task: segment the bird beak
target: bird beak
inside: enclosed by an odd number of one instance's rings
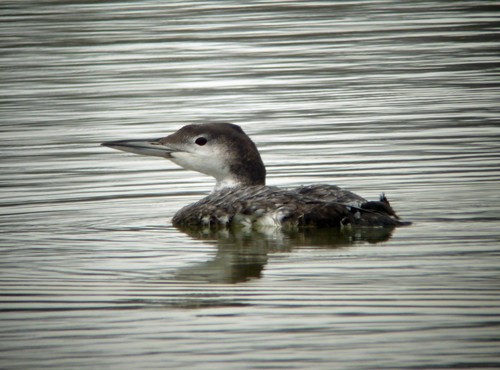
[[[161,143],[161,139],[157,139],[149,140],[146,139],[142,140],[127,140],[111,141],[102,143],[101,145],[115,149],[127,152],[143,155],[160,157],[165,158],[171,158],[171,153],[178,151],[168,146]]]

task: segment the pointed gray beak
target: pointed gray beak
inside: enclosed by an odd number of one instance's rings
[[[115,149],[123,151],[142,155],[162,157],[163,158],[170,158],[170,155],[172,152],[179,151],[160,143],[160,139],[156,139],[150,140],[144,139],[142,140],[127,140],[111,141],[102,143],[101,145]]]

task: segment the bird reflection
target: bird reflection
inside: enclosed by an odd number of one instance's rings
[[[268,261],[269,254],[280,252],[289,252],[302,247],[311,247],[337,249],[364,243],[377,243],[389,240],[395,228],[348,228],[336,230],[328,229],[306,229],[286,232],[275,228],[260,230],[236,228],[231,229],[225,228],[218,229],[202,228],[184,228],[178,229],[196,240],[202,240],[216,245],[217,249],[214,257],[208,261],[179,269],[176,274],[176,279],[181,280],[214,283],[239,283],[262,277],[263,270]]]

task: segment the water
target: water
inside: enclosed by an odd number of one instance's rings
[[[498,8],[494,1],[429,1],[413,3],[383,1],[347,2],[316,1],[279,3],[272,1],[87,2],[5,1],[1,3],[1,156],[0,365],[6,369],[269,368],[334,369],[500,368],[500,242],[500,153],[498,39]],[[239,123],[256,142],[268,167],[268,184],[283,186],[331,182],[372,199],[385,192],[400,215],[415,224],[381,236],[373,231],[349,235],[332,231],[291,235],[280,233],[185,233],[170,226],[174,211],[209,192],[214,181],[159,159],[129,155],[98,146],[100,142],[115,139],[156,137],[173,132],[184,124],[207,120]]]

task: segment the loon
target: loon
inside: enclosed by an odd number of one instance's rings
[[[171,220],[175,227],[205,227],[216,228],[240,225],[251,227],[268,226],[297,229],[312,227],[340,228],[349,225],[360,226],[393,227],[411,224],[400,220],[383,193],[378,201],[368,201],[352,192],[333,185],[318,184],[289,189],[265,185],[266,169],[256,146],[240,126],[230,123],[187,124],[171,135],[154,140],[124,140],[104,142],[103,146],[131,153],[166,158],[186,169],[193,170],[214,177],[216,181],[215,189],[204,198],[179,210]]]

